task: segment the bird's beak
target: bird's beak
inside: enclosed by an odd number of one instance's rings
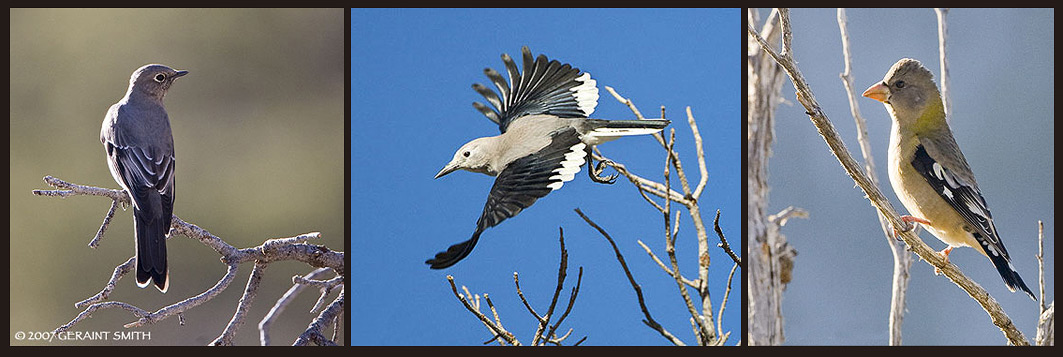
[[[889,89],[884,83],[878,83],[868,88],[865,92],[861,95],[881,102],[886,103],[889,95],[890,94]]]
[[[173,78],[177,78],[185,75],[189,73],[188,71],[184,70],[178,70],[173,77]]]
[[[459,167],[456,163],[452,162],[448,164],[445,167],[437,173],[434,178],[438,179],[439,178],[457,170]]]

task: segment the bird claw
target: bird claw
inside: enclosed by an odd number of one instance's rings
[[[895,239],[902,240],[900,237],[899,232],[907,232],[912,230],[916,228],[914,222],[926,225],[930,225],[932,223],[927,220],[912,216],[908,215],[904,215],[900,217],[902,222],[906,224],[902,229],[898,231],[897,227],[893,227],[893,231]]]
[[[950,246],[939,252],[935,252],[944,259],[946,266],[949,262],[949,255],[953,249],[953,248],[954,247]],[[935,275],[941,275],[942,272],[940,268],[936,267],[935,266],[934,272],[935,270]]]
[[[590,166],[588,172],[591,179],[595,182],[605,184],[612,184],[615,182],[619,175],[618,173],[607,176],[601,176],[606,166],[612,163],[606,160],[602,160]]]

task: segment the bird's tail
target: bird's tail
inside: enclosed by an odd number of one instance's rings
[[[149,280],[153,280],[156,287],[162,292],[166,292],[169,282],[167,262],[166,239],[170,227],[169,220],[158,217],[158,213],[134,208],[134,223],[136,235],[136,277],[138,286],[147,287]]]
[[[1017,289],[1021,290],[1030,296],[1035,301],[1037,300],[1035,296],[1032,292],[1026,285],[1012,264],[1007,256],[992,251],[987,255],[994,265],[1008,288],[1011,292],[1015,292]]]
[[[437,253],[433,259],[426,260],[425,263],[430,265],[430,268],[435,269],[443,269],[452,266],[469,255],[473,249],[477,242],[482,230],[478,228],[471,238],[468,240],[451,246],[444,252]]]
[[[613,138],[622,136],[639,135],[645,135],[657,133],[670,124],[670,120],[658,119],[634,120],[599,120],[591,119],[594,127],[592,134],[597,137],[609,137]]]

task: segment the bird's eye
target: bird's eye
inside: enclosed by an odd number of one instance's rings
[[[164,81],[166,77],[165,74],[159,73],[160,74],[156,74],[156,75],[154,78],[155,81],[160,83]]]
[[[463,151],[463,155],[464,157],[468,157],[470,156],[470,152],[468,151],[464,152]]]
[[[899,81],[895,83],[895,86],[899,89],[904,88],[906,85],[907,84],[903,81]]]

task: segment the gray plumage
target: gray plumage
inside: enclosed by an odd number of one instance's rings
[[[506,54],[501,55],[509,77],[509,83],[494,69],[483,70],[502,96],[479,84],[472,85],[493,107],[473,102],[474,107],[500,128],[501,135],[475,139],[462,146],[447,165],[435,175],[436,179],[459,169],[497,176],[473,235],[469,240],[454,245],[425,262],[433,269],[447,268],[466,257],[472,250],[484,230],[514,216],[548,193],[561,188],[564,182],[571,181],[584,163],[591,163],[593,146],[624,136],[657,133],[670,123],[666,120],[633,120],[615,121],[587,118],[593,112],[599,98],[595,80],[578,69],[540,55],[534,60],[528,47],[522,47],[523,72],[519,72],[514,61]],[[602,179],[592,163],[588,174],[595,182],[612,183],[616,176]]]
[[[171,225],[174,197],[174,173],[175,167],[174,144],[167,113],[163,104],[163,98],[174,81],[189,72],[175,70],[164,65],[150,64],[137,69],[131,76],[129,86],[125,96],[108,110],[102,125],[100,139],[104,146],[110,171],[114,179],[129,193],[133,204],[136,248],[136,277],[138,286],[145,288],[152,279],[156,287],[164,293],[168,289],[169,279],[167,263],[166,240]]]

